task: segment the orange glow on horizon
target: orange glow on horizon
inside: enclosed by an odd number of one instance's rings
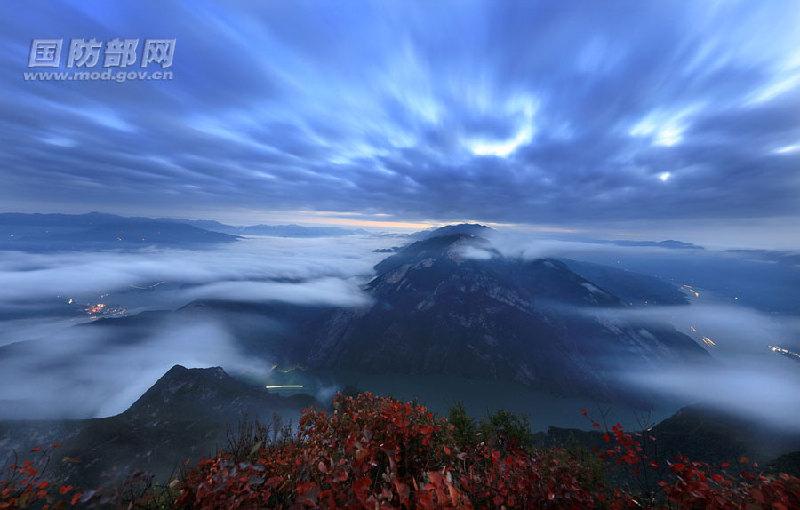
[[[337,225],[353,227],[376,228],[416,229],[414,230],[424,229],[440,225],[440,222],[423,222],[403,221],[373,220],[349,218],[322,217],[320,218],[315,218],[313,222],[308,223]]]

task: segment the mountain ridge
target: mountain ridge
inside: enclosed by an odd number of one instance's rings
[[[376,276],[363,287],[372,300],[372,305],[355,309],[329,308],[285,319],[281,313],[270,314],[268,306],[264,312],[285,324],[282,343],[305,346],[294,360],[316,370],[344,370],[406,374],[425,373],[504,379],[548,388],[557,392],[583,390],[603,393],[610,388],[606,374],[612,363],[633,362],[656,367],[668,362],[709,361],[708,353],[690,338],[667,326],[633,323],[592,316],[591,308],[622,308],[628,305],[619,297],[570,270],[566,264],[555,259],[515,260],[500,256],[485,239],[469,234],[447,234],[411,243],[375,265]]]
[[[227,441],[231,432],[242,423],[253,420],[266,423],[285,423],[295,420],[303,408],[319,405],[312,396],[304,395],[280,396],[231,376],[220,367],[190,368],[175,364],[122,413],[106,418],[63,420],[24,420],[0,421],[0,451],[4,459],[14,451],[25,451],[57,441],[62,443],[57,455],[75,461],[60,463],[59,471],[71,483],[90,487],[120,481],[140,470],[148,471],[160,479],[167,477],[186,460],[195,461],[204,455],[212,454]]]
[[[113,417],[81,420],[0,421],[0,452],[3,456],[56,442],[62,443],[60,449],[52,451],[63,461],[54,463],[57,475],[65,477],[64,481],[87,489],[112,486],[138,472],[151,473],[158,482],[174,476],[187,459],[191,463],[216,452],[218,448],[229,444],[230,432],[245,421],[254,420],[280,427],[272,418],[275,411],[296,415],[304,407],[322,405],[307,395],[281,397],[237,379],[219,367],[191,368],[175,365],[162,376],[125,411]],[[717,410],[691,405],[646,429],[659,449],[653,455],[656,460],[670,460],[676,455],[687,455],[696,460],[713,463],[734,461],[744,454],[760,462],[775,459],[772,463],[782,470],[796,473],[795,460],[800,443],[800,434],[766,428]],[[546,431],[532,434],[533,443],[538,446],[604,448],[603,432],[550,427]],[[257,394],[258,398],[252,401],[258,412],[250,415],[237,405]],[[220,405],[210,405],[207,399],[189,407],[200,391]],[[177,420],[164,420],[162,416],[176,416]]]

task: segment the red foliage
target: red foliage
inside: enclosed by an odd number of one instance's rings
[[[453,444],[450,425],[423,407],[365,393],[356,397],[336,396],[333,415],[311,410],[304,412],[296,441],[262,449],[256,462],[236,464],[224,455],[202,462],[186,479],[178,502],[180,506],[203,508],[267,506],[273,508],[474,508],[496,507],[551,508],[592,508],[604,497],[582,487],[579,478],[584,470],[581,465],[565,463],[550,451],[545,454],[530,454],[520,450],[500,452],[481,442],[462,452]]]
[[[711,510],[735,508],[766,508],[776,510],[784,510],[800,508],[800,479],[785,474],[769,477],[744,470],[735,476],[724,471],[715,472],[708,464],[690,461],[684,457],[669,466],[676,479],[672,482],[658,482],[670,503],[680,508],[702,508]]]
[[[83,502],[80,493],[72,495],[73,487],[66,485],[57,486],[48,480],[44,479],[50,459],[50,450],[36,447],[29,452],[34,455],[33,460],[27,459],[20,463],[14,462],[1,475],[5,477],[0,479],[0,510],[13,510],[25,508],[63,508],[76,505]],[[50,448],[57,449],[61,445],[54,443]]]
[[[603,432],[603,449],[597,462],[608,472],[621,469],[633,475],[664,473],[654,495],[647,490],[632,491],[625,482],[612,487],[604,486],[592,470],[593,463],[556,448],[524,449],[514,443],[501,449],[478,439],[459,448],[453,426],[421,406],[365,393],[354,397],[336,396],[332,414],[316,410],[304,411],[296,436],[289,440],[255,445],[248,462],[237,462],[228,452],[199,462],[176,487],[180,490],[171,506],[178,508],[215,509],[219,508],[436,509],[440,508],[625,509],[630,508],[731,509],[759,509],[786,510],[800,508],[800,479],[785,474],[769,476],[746,470],[749,460],[742,458],[735,471],[726,463],[716,467],[682,458],[663,466],[648,458],[640,442],[642,435],[625,432],[618,424]],[[12,465],[5,480],[0,480],[0,510],[26,508],[61,508],[92,503],[94,491],[82,492],[71,486],[58,484],[44,478],[46,452],[35,450],[36,460]],[[143,502],[132,507],[147,508]]]
[[[251,462],[236,463],[226,454],[202,461],[185,479],[176,506],[187,508],[322,508],[369,509],[384,508],[556,508],[560,509],[661,507],[666,508],[800,508],[800,480],[786,475],[771,477],[745,474],[735,477],[724,472],[711,472],[708,466],[688,461],[672,464],[672,479],[660,483],[664,495],[658,500],[641,501],[628,490],[606,488],[592,480],[587,465],[555,448],[530,452],[515,448],[500,452],[481,441],[460,450],[453,439],[451,424],[433,415],[425,407],[365,393],[354,397],[336,396],[333,414],[308,409],[302,416],[296,440],[261,447]],[[636,437],[616,425],[603,437],[609,444],[601,457],[631,470],[649,464]]]
[[[450,425],[421,406],[367,394],[354,397],[336,396],[333,414],[309,410],[301,418],[297,441],[261,449],[256,462],[235,464],[224,455],[202,462],[185,480],[178,505],[196,508],[245,507],[296,508],[475,508],[498,507],[555,508],[591,508],[597,505],[597,495],[583,488],[578,481],[580,466],[564,464],[553,456],[532,455],[520,450],[500,452],[481,442],[462,452],[453,444]]]
[[[786,474],[775,476],[768,476],[741,469],[735,474],[726,471],[731,465],[725,461],[718,470],[706,463],[691,461],[685,457],[678,457],[674,462],[668,463],[671,479],[658,481],[658,485],[663,492],[664,500],[649,506],[656,508],[703,509],[711,510],[740,509],[754,510],[759,509],[785,510],[800,508],[800,479]],[[616,445],[600,454],[602,458],[615,460],[617,464],[628,465],[637,475],[642,465],[655,469],[659,468],[658,463],[647,459],[637,435],[625,432],[620,424],[616,424],[610,429]],[[749,459],[741,456],[739,464],[749,464]],[[604,442],[610,442],[611,438],[607,431],[603,436]],[[655,441],[654,437],[648,439]]]

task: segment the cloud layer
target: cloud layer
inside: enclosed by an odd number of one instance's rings
[[[800,32],[800,10],[796,2],[614,2],[592,6],[569,2],[238,2],[113,3],[60,1],[36,8],[17,0],[0,5],[0,172],[2,209],[96,209],[226,215],[281,210],[333,211],[407,218],[465,218],[530,223],[567,223],[626,219],[797,218],[800,210]],[[166,82],[24,82],[30,39],[39,38],[176,37],[174,80]]]
[[[102,301],[110,307],[127,307],[130,312],[177,309],[196,299],[218,299],[245,302],[279,302],[314,305],[359,306],[369,303],[358,285],[383,255],[371,250],[386,246],[392,239],[363,237],[301,239],[281,238],[251,238],[208,251],[160,250],[34,254],[17,252],[0,252],[0,379],[0,418],[71,417],[107,416],[123,411],[175,363],[190,367],[222,366],[233,373],[265,375],[273,368],[269,355],[259,358],[246,354],[228,325],[204,314],[145,318],[121,328],[104,328],[101,323],[89,326],[83,306]],[[272,323],[268,317],[242,314],[238,320],[249,321],[268,337]]]

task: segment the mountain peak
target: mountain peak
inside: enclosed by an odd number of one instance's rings
[[[179,364],[176,364],[166,372],[159,381],[186,380],[192,378],[196,380],[209,378],[210,379],[226,379],[231,377],[223,368],[219,366],[204,368],[194,368],[190,369]]]
[[[460,259],[464,249],[471,247],[493,251],[489,243],[486,239],[468,233],[458,232],[454,232],[446,234],[428,237],[404,246],[393,255],[385,259],[378,264],[374,268],[379,275],[404,265],[418,263],[428,259],[436,260],[445,258],[453,260]]]
[[[412,238],[422,240],[429,239],[435,237],[455,235],[464,235],[476,237],[484,237],[496,231],[490,227],[475,223],[462,223],[450,225],[437,228],[429,229],[412,234]]]
[[[260,388],[248,385],[233,378],[220,367],[202,368],[189,368],[176,364],[154,383],[124,414],[136,414],[143,413],[148,414],[163,413],[164,409],[173,408],[201,406],[205,403],[220,403],[231,397],[238,395],[250,395],[259,392]]]
[[[284,397],[272,394],[265,388],[236,379],[219,366],[206,368],[189,368],[176,364],[154,383],[122,416],[134,421],[145,422],[155,425],[160,423],[180,421],[187,416],[232,416],[236,415],[256,417],[279,408],[299,408],[313,404],[313,398],[303,395]]]

